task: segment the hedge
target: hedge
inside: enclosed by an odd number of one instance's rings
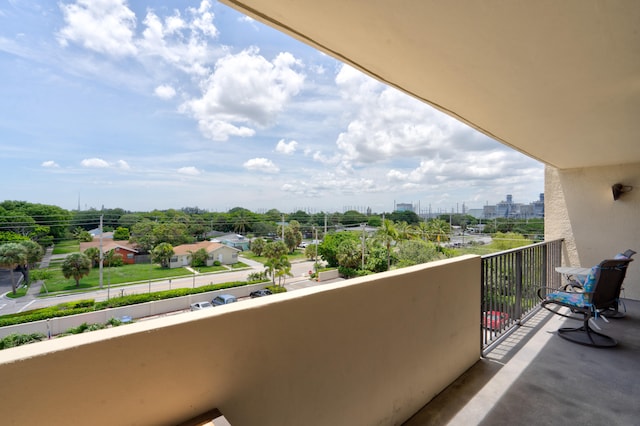
[[[195,288],[181,288],[151,293],[137,294],[117,297],[104,301],[96,303],[93,299],[87,299],[71,302],[64,303],[57,305],[25,312],[7,315],[0,317],[0,327],[25,323],[59,317],[101,310],[105,309],[161,300],[224,289],[259,283],[265,281],[260,280],[256,281],[238,281],[219,284],[211,284]]]

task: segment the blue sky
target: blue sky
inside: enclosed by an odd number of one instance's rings
[[[371,208],[374,212],[391,211],[395,202],[420,204],[422,210],[443,211],[494,204],[512,193],[515,202],[533,202],[543,190],[543,165],[494,141],[447,116],[217,2],[184,1],[64,0],[58,1],[0,0],[0,198],[56,205],[67,209],[101,207],[140,211],[198,206],[216,212],[239,206],[256,211],[278,210],[342,211],[346,208]]]

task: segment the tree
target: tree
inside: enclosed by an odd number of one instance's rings
[[[380,227],[376,233],[376,238],[385,246],[387,253],[387,270],[390,269],[391,259],[391,248],[392,244],[398,240],[398,233],[393,222],[389,219],[385,219]]]
[[[265,263],[266,273],[272,277],[272,283],[275,284],[275,277],[279,271],[286,267],[286,263],[288,263],[287,252],[287,248],[282,241],[279,241],[266,244],[264,251],[264,255],[268,258]]]
[[[406,222],[402,221],[396,224],[395,223],[397,234],[398,240],[407,240],[412,238],[413,236],[413,227]]]
[[[287,248],[285,244],[281,241],[275,241],[277,242],[266,243],[264,251],[264,256],[268,258],[279,258],[283,255],[287,255]]]
[[[346,268],[357,269],[359,268],[362,260],[362,249],[360,245],[357,241],[353,240],[344,240],[338,245],[337,250],[336,256],[338,261],[339,266]]]
[[[367,216],[355,210],[349,210],[344,212],[342,216],[341,223],[346,226],[353,225],[358,225],[362,223],[367,223]]]
[[[252,212],[246,209],[238,207],[229,210],[229,213],[233,219],[232,218],[234,232],[241,234],[244,234],[251,229],[252,216],[253,216]]]
[[[172,245],[168,243],[159,243],[152,251],[152,256],[153,262],[158,263],[165,268],[169,267],[171,257],[175,254],[174,250]]]
[[[257,256],[261,256],[265,248],[266,244],[265,240],[262,238],[257,237],[253,240],[250,245],[250,250]]]
[[[27,267],[34,267],[36,263],[40,262],[44,255],[44,251],[41,245],[34,241],[29,240],[25,241],[21,241],[20,244],[26,248],[27,254]]]
[[[368,271],[371,271],[375,273],[382,272],[388,270],[387,255],[386,249],[377,241],[373,239],[368,243],[365,267]],[[392,256],[393,259],[393,253]]]
[[[399,222],[403,221],[411,224],[415,224],[419,223],[421,219],[415,212],[408,210],[401,211],[394,211],[386,217],[394,222]]]
[[[305,249],[304,253],[306,258],[310,260],[318,260],[316,259],[318,252],[317,245],[315,244],[310,244],[305,247]]]
[[[332,233],[325,235],[324,239],[318,246],[318,253],[328,266],[333,267],[339,266],[339,262],[337,256],[339,244],[346,240],[353,240],[356,244],[360,244],[360,233],[358,232],[345,231],[345,232]]]
[[[14,296],[16,293],[16,285],[13,272],[16,267],[24,265],[27,263],[28,259],[27,249],[19,243],[6,243],[1,245],[0,246],[0,266],[7,268],[10,270],[12,285],[12,289]]]
[[[84,276],[88,275],[91,269],[91,261],[85,254],[81,253],[72,253],[65,258],[62,265],[62,272],[64,277],[67,278],[73,277],[76,283],[76,286],[79,287],[79,280]]]
[[[80,242],[89,242],[93,241],[93,236],[86,230],[79,227],[73,231],[73,235],[75,239],[76,239]]]
[[[131,229],[131,234],[130,241],[137,244],[143,252],[147,252],[151,251],[153,247],[157,245],[156,237],[153,231],[157,223],[150,220],[146,219],[134,224]]]
[[[275,270],[275,274],[278,278],[278,285],[283,286],[285,282],[287,276],[292,277],[294,276],[291,272],[291,263],[286,255],[282,255],[277,261]]]
[[[35,267],[36,264],[41,261],[44,255],[44,251],[41,245],[34,241],[29,240],[25,241],[21,241],[20,243],[25,249],[27,253],[27,262],[23,266],[23,274],[26,282],[29,283],[30,281],[29,272],[31,268]]]
[[[84,252],[85,255],[90,259],[92,267],[96,267],[99,266],[100,256],[100,249],[97,247],[88,247]]]
[[[128,241],[130,237],[130,233],[128,228],[118,226],[114,232],[113,237],[114,240],[123,240]]]
[[[104,254],[104,266],[113,267],[122,266],[124,262],[123,263],[123,258],[122,254],[116,252],[112,249],[113,250],[110,250]]]
[[[441,219],[434,219],[428,222],[430,230],[430,240],[438,242],[438,243],[449,240],[450,228],[449,224],[445,221]]]
[[[397,252],[398,264],[403,267],[429,262],[438,258],[438,252],[434,243],[421,240],[407,240],[399,243]]]
[[[430,228],[428,223],[424,221],[422,221],[415,225],[414,226],[414,232],[418,235],[419,235],[421,240],[425,241],[428,239]]]
[[[208,257],[208,253],[207,252],[204,248],[201,248],[191,253],[191,266],[194,267],[199,267],[206,266],[206,262]]]
[[[292,253],[295,249],[302,241],[302,235],[300,231],[300,226],[298,222],[293,219],[286,228],[285,226],[284,235],[284,242],[288,249],[289,253]]]

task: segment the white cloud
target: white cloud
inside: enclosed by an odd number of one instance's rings
[[[184,175],[192,176],[196,176],[201,174],[201,171],[197,169],[198,168],[191,166],[186,167],[178,168],[177,173]]]
[[[59,166],[55,161],[51,160],[47,161],[44,161],[41,165],[42,167],[47,168],[58,168]]]
[[[271,160],[264,158],[256,158],[246,161],[243,165],[244,168],[251,171],[260,171],[266,173],[278,173],[279,169]]]
[[[137,51],[133,38],[136,25],[136,18],[134,12],[129,9],[124,0],[79,0],[74,4],[60,4],[64,16],[65,26],[58,32],[58,40],[65,47],[70,41],[81,45],[88,49],[114,56],[124,56],[135,55]]]
[[[183,71],[193,75],[204,76],[209,73],[209,65],[211,60],[216,57],[212,53],[207,40],[217,37],[218,31],[213,22],[214,15],[210,11],[211,3],[203,0],[198,8],[187,8],[187,14],[191,17],[184,18],[177,9],[174,14],[163,19],[149,9],[143,23],[146,28],[142,31],[142,36],[137,45],[143,55],[157,57],[168,63],[172,64]]]
[[[175,90],[172,86],[168,85],[160,85],[154,90],[154,94],[158,97],[162,99],[167,100],[171,99],[176,95],[176,91]]]
[[[89,168],[108,168],[110,164],[106,161],[102,159],[98,158],[91,158],[89,159],[85,159],[81,161],[81,165],[84,167]]]
[[[251,137],[256,133],[252,127],[265,127],[273,123],[288,101],[301,90],[305,76],[294,69],[302,64],[289,53],[281,53],[271,62],[260,55],[258,49],[252,48],[234,55],[230,54],[217,61],[215,71],[202,85],[202,97],[185,102],[181,107],[182,112],[190,114],[198,121],[201,132],[209,139],[221,141],[227,140],[231,136]]]
[[[288,143],[283,139],[282,139],[277,143],[276,147],[276,151],[283,154],[290,155],[294,153],[298,144],[297,142],[293,140]]]
[[[130,170],[130,166],[129,165],[126,161],[122,160],[118,160],[117,163],[117,167],[123,170]]]
[[[129,9],[125,0],[78,0],[74,3],[59,5],[64,17],[65,25],[57,34],[58,41],[63,47],[73,43],[103,54],[116,57],[134,57],[143,64],[151,58],[158,58],[164,62],[171,64],[186,73],[203,76],[209,74],[209,66],[215,58],[208,43],[209,39],[217,37],[218,31],[213,23],[214,15],[210,10],[212,6],[209,1],[202,1],[198,8],[188,7],[184,18],[178,10],[174,10],[173,14],[164,18],[160,17],[150,8],[142,21],[143,29],[140,36],[136,35],[137,19],[134,12]],[[152,63],[148,66],[157,65]]]

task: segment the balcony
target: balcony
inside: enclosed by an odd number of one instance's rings
[[[403,426],[450,425],[502,425],[565,424],[626,425],[637,424],[637,396],[639,391],[640,301],[625,300],[626,317],[620,320],[596,321],[602,332],[617,339],[618,346],[609,350],[582,346],[564,340],[555,335],[555,331],[564,325],[577,326],[575,321],[567,320],[543,310],[539,311],[407,422]]]
[[[594,350],[565,342],[548,332],[559,327],[559,320],[539,312],[527,300],[537,280],[554,281],[553,259],[559,259],[560,242],[542,244],[483,258],[471,255],[216,308],[177,315],[0,351],[0,377],[4,378],[0,396],[5,404],[4,420],[9,424],[200,424],[193,418],[210,420],[219,409],[232,425],[421,424],[475,424],[480,418],[505,420],[508,411],[519,418],[564,415],[579,406],[579,415],[625,419],[635,405],[630,399],[637,389],[637,352],[640,341],[640,303],[628,301],[628,318],[603,326],[622,343],[614,350]],[[481,311],[489,309],[510,312],[510,322],[489,333],[481,328]],[[36,407],[26,407],[24,401],[35,401]],[[531,407],[525,414],[513,407]],[[489,352],[481,358],[483,348]]]

